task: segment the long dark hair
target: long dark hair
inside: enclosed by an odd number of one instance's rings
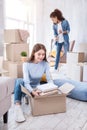
[[[64,18],[62,13],[59,9],[55,9],[50,15],[50,18],[54,18],[57,17],[57,19],[61,21],[65,20],[65,18]]]
[[[34,54],[40,50],[41,50],[41,49],[45,51],[45,56],[43,60],[46,61],[47,61],[46,56],[46,48],[43,44],[39,43],[38,43],[34,45],[31,55],[28,62],[33,62],[34,60]]]

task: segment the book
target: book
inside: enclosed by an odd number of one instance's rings
[[[46,92],[42,92],[41,91],[40,96],[45,96],[58,94],[58,88],[57,90],[53,90]]]
[[[56,84],[50,83],[45,83],[47,84],[38,85],[37,88],[38,89],[42,91],[43,92],[47,92],[53,90],[58,89],[58,86],[54,85]]]

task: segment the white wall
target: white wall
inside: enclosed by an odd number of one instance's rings
[[[44,41],[44,0],[36,0],[36,20],[35,24],[36,36],[35,42],[38,43],[36,42],[43,43]],[[35,1],[34,0],[34,2],[35,2]]]
[[[36,35],[37,33],[36,37],[36,41],[40,41],[45,43],[47,45],[49,51],[50,45],[49,47],[50,42],[53,37],[52,23],[49,16],[52,11],[56,8],[60,9],[63,13],[64,17],[69,21],[71,29],[70,34],[70,41],[74,39],[76,42],[76,46],[79,43],[86,42],[87,44],[87,30],[86,26],[87,18],[87,0],[57,0],[53,1],[55,0],[36,0],[38,1],[37,4],[37,24]],[[39,5],[38,3],[39,1]]]
[[[27,24],[28,22],[31,26],[30,37],[30,39],[33,39],[29,42],[31,43],[29,47],[30,47],[30,52],[31,52],[33,45],[37,43],[43,43],[44,39],[44,33],[43,35],[44,31],[43,28],[44,30],[43,23],[43,18],[44,4],[44,0],[21,0],[24,5],[26,6],[27,10]],[[32,31],[32,35],[31,33]]]

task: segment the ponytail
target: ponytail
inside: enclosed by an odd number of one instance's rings
[[[58,21],[59,19],[61,21],[66,19],[63,17],[62,13],[59,9],[55,9],[50,15],[50,18],[54,17],[52,18],[57,17]]]

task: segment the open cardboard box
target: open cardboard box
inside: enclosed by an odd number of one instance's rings
[[[48,95],[33,97],[32,96],[29,92],[25,87],[21,85],[21,90],[30,97],[31,111],[33,116],[38,116],[40,115],[51,114],[65,112],[66,112],[66,96],[74,87],[72,84],[66,83],[64,84],[59,88],[58,87],[59,92],[58,94]]]

